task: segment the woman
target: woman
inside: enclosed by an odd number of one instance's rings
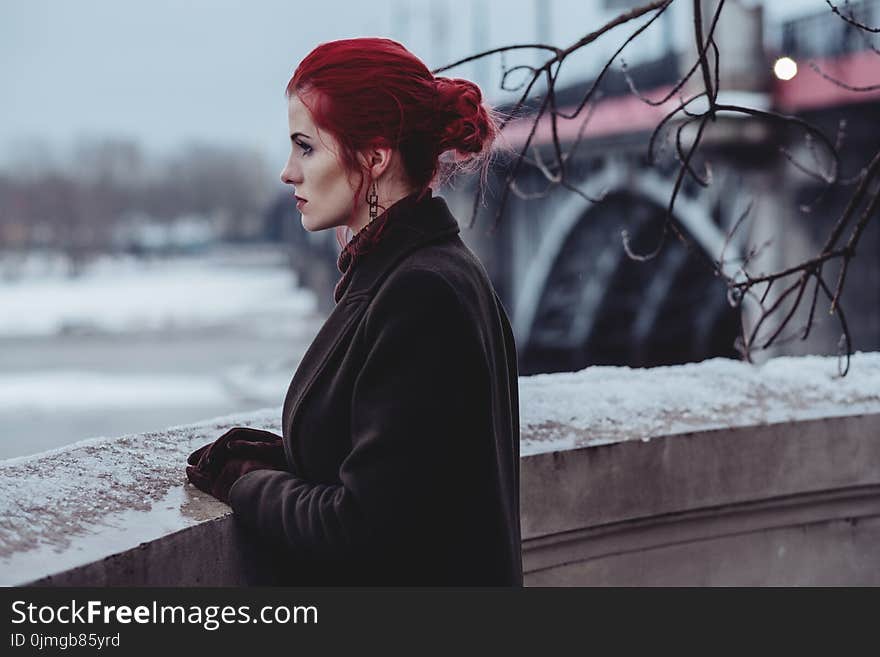
[[[498,131],[496,113],[482,104],[479,87],[466,80],[435,78],[421,61],[394,40],[361,37],[321,44],[302,61],[287,86],[291,154],[280,178],[295,188],[305,230],[336,229],[342,250],[337,263],[342,275],[334,291],[336,304],[296,369],[283,406],[283,437],[239,426],[191,455],[187,474],[195,485],[229,503],[239,522],[267,548],[289,555],[295,585],[522,585],[519,509],[519,415],[515,345],[508,318],[482,265],[460,238],[458,224],[443,199],[432,195],[431,185],[443,174],[484,163]],[[440,161],[446,150],[458,154],[455,161]],[[342,237],[348,229],[354,236],[346,243]]]

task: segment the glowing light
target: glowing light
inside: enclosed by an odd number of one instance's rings
[[[773,70],[776,77],[781,80],[789,80],[795,77],[798,70],[797,63],[789,57],[784,56],[777,59],[774,64]]]

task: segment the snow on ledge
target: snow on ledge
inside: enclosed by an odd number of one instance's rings
[[[198,423],[171,427],[165,430],[114,437],[91,438],[44,452],[0,461],[0,585],[10,585],[28,581],[100,559],[176,531],[227,515],[231,508],[188,484],[185,473],[186,459],[191,451],[214,440],[232,426],[250,426],[280,433],[280,409],[268,408],[249,413],[229,415]]]
[[[106,557],[161,536],[230,514],[230,508],[186,483],[185,458],[194,449],[215,439],[232,426],[250,426],[280,433],[280,408],[269,408],[146,433],[89,439],[42,453],[0,461],[0,586],[21,583]],[[855,353],[846,378],[835,378],[838,359],[830,357],[780,357],[757,366],[720,358],[693,364],[645,369],[622,367],[589,367],[579,372],[537,375],[519,378],[522,456],[631,440],[645,440],[678,433],[866,413],[880,413],[880,353]]]
[[[845,377],[838,377],[838,358],[822,356],[778,357],[759,365],[723,358],[714,358],[697,363],[649,368],[590,366],[578,372],[534,375],[520,378],[521,456],[633,440],[646,440],[669,435],[722,428],[770,424],[791,421],[880,412],[880,352],[857,352],[851,357],[849,371]]]

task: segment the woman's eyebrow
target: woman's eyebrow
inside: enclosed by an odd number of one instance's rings
[[[290,137],[291,140],[295,139],[297,136],[301,136],[306,138],[308,139],[312,139],[309,136],[301,132],[294,132]]]

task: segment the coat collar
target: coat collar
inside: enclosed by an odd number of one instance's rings
[[[442,197],[428,196],[417,202],[417,195],[410,195],[389,207],[388,212],[395,213],[376,246],[353,263],[352,276],[344,292],[302,358],[291,382],[283,406],[283,425],[284,445],[290,464],[296,463],[294,441],[296,417],[308,392],[336,349],[341,345],[350,327],[360,318],[372,295],[395,265],[414,250],[433,241],[459,233],[459,225]]]
[[[357,300],[363,296],[371,296],[389,271],[411,252],[430,242],[459,233],[459,226],[443,197],[427,195],[419,201],[416,192],[396,202],[388,208],[387,224],[379,241],[374,248],[357,259],[348,285],[340,299],[340,303]]]

